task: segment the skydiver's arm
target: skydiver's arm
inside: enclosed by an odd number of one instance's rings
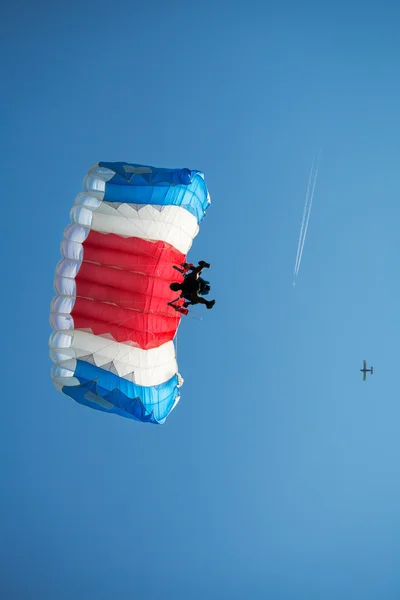
[[[185,274],[186,272],[186,271],[182,269],[175,265],[174,264],[173,268],[182,274]]]

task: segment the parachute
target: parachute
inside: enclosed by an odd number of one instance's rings
[[[164,169],[132,164],[99,162],[90,169],[83,183],[83,192],[78,195],[70,214],[71,222],[65,229],[61,246],[62,259],[57,265],[54,286],[56,294],[51,304],[50,323],[54,331],[49,339],[50,356],[53,361],[52,379],[56,388],[83,405],[143,422],[163,423],[179,401],[179,388],[183,382],[178,370],[174,341],[182,314],[168,304],[177,295],[168,287],[172,281],[182,282],[184,276],[173,267],[184,262],[210,202],[203,172],[186,169]]]

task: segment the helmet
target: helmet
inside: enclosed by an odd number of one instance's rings
[[[182,285],[180,283],[176,282],[170,284],[170,288],[172,291],[176,291],[176,292],[181,290],[182,289]]]

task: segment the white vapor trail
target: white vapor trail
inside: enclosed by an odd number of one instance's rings
[[[304,226],[305,225],[309,193],[314,164],[314,158],[313,160],[309,175],[307,188],[304,207],[303,212],[301,227],[299,237],[296,257],[294,271],[294,277],[296,277],[299,257],[301,246],[303,234]]]
[[[319,167],[319,163],[318,161],[317,165],[313,182],[313,186],[312,188],[307,219],[304,229],[304,234],[302,240],[302,244],[298,261],[297,270],[297,274],[298,274],[302,257],[307,231],[311,212],[314,195],[316,182],[317,180],[318,173]]]
[[[314,172],[314,159],[313,161],[310,172],[307,189],[305,204],[303,212],[303,216],[299,238],[296,258],[294,272],[294,277],[293,286],[296,286],[296,281],[299,271],[307,233],[311,212],[315,190],[318,174],[321,151],[320,150],[317,160]],[[310,192],[310,187],[311,189],[311,195]]]

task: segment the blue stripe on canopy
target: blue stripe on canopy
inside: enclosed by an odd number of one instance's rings
[[[121,162],[100,162],[99,166],[112,170],[116,173],[105,185],[105,192],[104,201],[111,202],[142,204],[148,204],[164,206],[171,205],[179,206],[187,210],[197,218],[198,223],[201,222],[209,205],[208,194],[203,173],[197,170],[181,169],[166,169]]]
[[[77,359],[74,377],[80,381],[80,385],[74,386],[63,386],[62,392],[84,405],[100,410],[144,422],[157,423],[163,423],[170,412],[178,395],[178,379],[176,375],[165,383],[150,387],[140,386],[89,363]]]

